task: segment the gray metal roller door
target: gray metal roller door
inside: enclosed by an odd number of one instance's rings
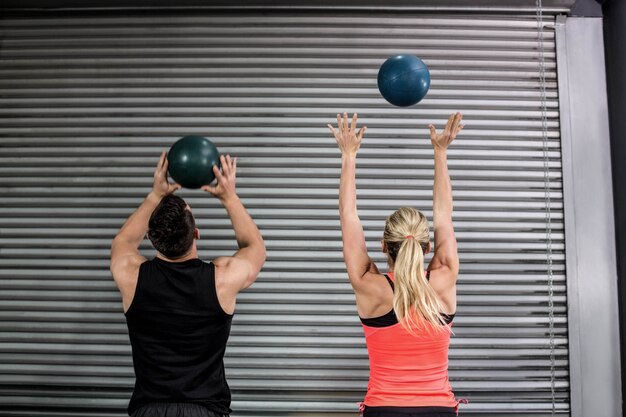
[[[241,295],[226,360],[236,415],[328,416],[354,414],[366,386],[369,364],[342,259],[337,207],[340,155],[325,126],[338,111],[358,112],[368,130],[358,161],[359,207],[370,249],[381,268],[385,260],[378,252],[384,217],[402,205],[416,206],[431,216],[432,156],[425,126],[431,120],[441,124],[451,111],[462,110],[468,125],[450,151],[461,265],[458,314],[450,357],[450,378],[457,396],[471,399],[466,412],[472,415],[548,416],[551,410],[544,186],[536,23],[533,16],[495,16],[267,14],[255,15],[180,12],[176,14],[122,14],[3,19],[0,55],[0,191],[0,410],[4,416],[122,416],[133,384],[130,350],[119,297],[108,271],[109,243],[121,224],[148,191],[157,154],[185,133],[210,136],[222,151],[240,157],[238,191],[266,237],[269,258],[255,286]],[[569,415],[567,316],[566,309],[560,150],[553,29],[545,29],[549,152],[555,279],[556,391],[558,414]],[[432,84],[428,97],[413,109],[392,108],[377,94],[376,71],[386,56],[408,51],[422,57],[431,68]],[[199,246],[203,259],[230,254],[236,248],[224,210],[213,199],[198,192],[183,191],[203,230]]]

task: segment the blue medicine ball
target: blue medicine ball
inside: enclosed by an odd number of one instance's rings
[[[397,55],[387,59],[380,68],[378,74],[378,87],[381,94],[390,104],[403,107],[414,105],[424,98],[428,91],[430,84],[430,76],[429,71],[425,63],[420,59],[412,55]]]
[[[204,137],[192,135],[183,137],[173,144],[168,153],[168,170],[171,178],[185,188],[196,189],[209,184],[216,178],[212,170],[213,165],[217,165],[220,169],[220,154],[214,143]]]

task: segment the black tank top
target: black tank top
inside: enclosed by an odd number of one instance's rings
[[[156,258],[143,263],[140,267],[135,294],[131,305],[125,315],[132,347],[133,362],[136,379],[134,390],[128,408],[129,415],[138,408],[150,402],[191,402],[205,405],[209,410],[222,414],[230,414],[231,394],[225,378],[223,358],[233,316],[224,312],[219,303],[215,285],[215,269],[213,264],[194,259],[178,263],[170,262]]]

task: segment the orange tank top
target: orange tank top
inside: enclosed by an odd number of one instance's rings
[[[422,329],[415,329],[415,335],[411,334],[399,323],[384,327],[372,327],[363,323],[370,364],[370,377],[364,404],[371,407],[385,406],[404,407],[436,406],[445,407],[457,407],[459,402],[455,398],[448,380],[448,353],[450,341],[450,331],[435,331],[427,322]],[[388,276],[393,279],[391,272]]]

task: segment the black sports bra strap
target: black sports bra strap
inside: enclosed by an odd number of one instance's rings
[[[392,310],[386,314],[382,316],[373,318],[360,318],[361,322],[365,325],[371,327],[388,327],[397,324],[398,322],[395,312],[392,307]],[[441,312],[441,316],[445,324],[449,324],[454,320],[455,314],[449,315]],[[394,283],[388,274],[384,274],[384,275],[393,291],[394,288]],[[427,279],[431,278],[430,277],[430,271],[426,270],[425,273]]]
[[[394,284],[390,277],[388,276],[390,275],[385,274],[384,275],[392,289],[393,290],[395,289]]]

